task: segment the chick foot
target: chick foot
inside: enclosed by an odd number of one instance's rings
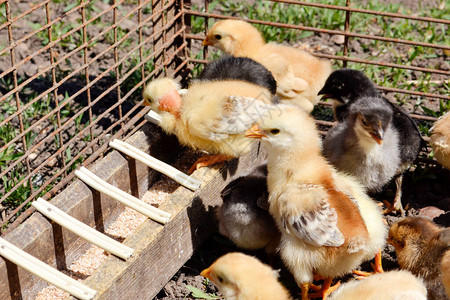
[[[224,162],[234,157],[223,155],[206,155],[208,156],[203,156],[198,159],[189,170],[188,173],[191,174],[196,170],[200,169],[200,168],[212,165],[218,163]]]
[[[398,200],[397,197],[397,192],[394,201],[394,203],[392,204],[386,200],[383,201],[383,204],[387,207],[385,208],[387,209],[383,210],[383,214],[389,214],[390,212],[397,211],[401,213],[401,217],[405,215],[405,211],[401,203],[401,199],[400,201],[401,195],[400,198]],[[401,194],[401,192],[399,193]]]
[[[401,202],[402,194],[402,189],[403,175],[401,175],[395,178],[396,188],[396,192],[395,194],[393,206],[395,210],[400,212],[403,217],[405,215],[405,211]]]
[[[336,290],[337,290],[341,283],[338,281],[335,285],[331,286],[332,280],[332,278],[326,278],[324,281],[324,282],[321,289],[317,292],[316,293],[312,293],[309,295],[311,299],[316,298],[322,298],[323,300],[327,299],[327,298],[330,294]]]
[[[357,279],[362,279],[368,277],[377,273],[384,273],[384,271],[382,265],[381,252],[381,248],[380,250],[375,256],[375,263],[371,263],[372,269],[373,267],[374,272],[367,272],[359,270],[354,270],[353,273],[354,274],[358,276]]]

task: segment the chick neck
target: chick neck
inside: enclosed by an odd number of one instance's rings
[[[294,182],[301,184],[320,184],[329,183],[329,179],[332,175],[332,170],[326,159],[321,154],[320,139],[317,135],[317,141],[303,142],[301,143],[297,141],[292,144],[288,147],[278,147],[271,144],[267,147],[268,157],[268,176],[275,180],[268,180],[269,183],[274,181],[280,183]]]
[[[261,48],[266,44],[260,33],[255,29],[256,32],[245,36],[240,39],[233,39],[232,48],[227,51],[230,54],[237,57],[250,57],[250,58],[254,57]]]

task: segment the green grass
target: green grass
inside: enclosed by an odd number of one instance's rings
[[[209,10],[218,12],[224,15],[237,16],[245,18],[335,30],[344,30],[345,18],[345,12],[341,11],[257,0],[252,5],[241,1],[216,0],[210,3]],[[439,24],[356,13],[351,13],[350,31],[358,33],[444,45],[450,45],[450,35],[446,26]],[[350,38],[357,40],[363,50],[362,58],[367,60],[389,62],[407,66],[426,66],[430,68],[440,69],[431,59],[440,57],[442,51],[418,46],[401,45],[374,40],[365,40]],[[364,71],[377,85],[427,93],[432,93],[448,95],[450,91],[448,82],[438,83],[431,81],[431,75],[424,73],[417,75],[411,71],[399,68],[385,67],[355,63],[348,63],[348,67]],[[268,42],[285,42],[294,44],[314,34],[313,32],[288,29],[262,25],[256,25]],[[403,94],[396,94],[396,98],[399,105],[404,105],[409,101],[415,101],[414,107],[418,112],[435,117],[439,117],[449,110],[449,104],[441,103],[439,110],[434,111],[428,107],[424,98]],[[359,1],[352,1],[352,7],[378,11],[412,15],[413,13],[400,4],[388,4],[377,1]],[[418,11],[417,16],[450,19],[450,13],[448,9],[429,8]],[[204,30],[204,18],[193,16],[191,20],[194,33],[198,33]],[[424,135],[429,135],[430,122],[421,122],[420,129]],[[326,4],[345,6],[345,0],[330,0]],[[335,68],[342,68],[344,63],[335,60]],[[212,26],[216,20],[210,18],[208,26]],[[218,57],[217,50],[212,50],[213,58]],[[343,50],[339,49],[335,55],[343,55]],[[193,74],[194,78],[200,68],[196,68]],[[201,57],[198,52],[192,57]]]

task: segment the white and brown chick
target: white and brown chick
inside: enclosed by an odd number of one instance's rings
[[[332,70],[330,61],[321,60],[306,52],[295,48],[274,43],[266,43],[261,34],[256,28],[247,22],[238,20],[221,20],[213,25],[202,44],[214,46],[228,54],[235,56],[252,58],[263,65],[270,71],[271,71],[277,82],[277,94],[282,101],[287,101],[302,108],[307,112],[311,112],[319,100],[317,93],[321,88]]]
[[[393,224],[389,231],[388,242],[394,246],[400,268],[410,271],[415,275],[423,278],[428,290],[428,299],[447,299],[442,282],[441,264],[445,254],[449,253],[450,229],[444,229],[438,226],[430,220],[422,217],[407,217],[402,220]]]
[[[427,300],[427,291],[422,279],[418,278],[408,271],[402,270],[395,270],[387,272],[376,274],[365,279],[361,280],[352,280],[343,284],[334,292],[330,295],[329,300],[384,300],[398,300],[402,299],[415,300]]]
[[[197,150],[207,151],[211,156],[201,157],[192,168],[197,168],[228,160],[246,153],[251,149],[252,143],[243,136],[244,131],[253,124],[269,110],[268,105],[272,100],[272,95],[268,89],[248,82],[236,80],[212,81],[197,81],[192,83],[181,97],[179,93],[179,85],[175,80],[168,78],[162,78],[151,81],[143,93],[144,99],[144,105],[148,105],[161,116],[160,125],[165,132],[176,135],[180,143],[191,147]]]
[[[217,286],[223,297],[227,300],[270,300],[274,299],[281,300],[285,300],[290,299],[289,292],[278,282],[278,273],[255,258],[238,252],[233,252],[225,255],[216,260],[210,267],[202,271],[201,275],[211,280]]]
[[[431,137],[431,141],[430,143],[433,149],[434,154],[434,158],[443,166],[448,169],[450,169],[450,113],[448,112],[437,120],[431,129],[432,133]]]
[[[301,109],[294,106],[279,104],[279,112],[261,120],[261,124],[255,125],[245,133],[247,137],[260,139],[268,151],[268,173],[269,211],[275,220],[281,233],[280,255],[302,290],[302,300],[309,299],[308,291],[315,275],[326,279],[318,296],[325,297],[333,290],[330,286],[333,278],[350,272],[364,261],[380,255],[380,249],[384,246],[387,234],[387,230],[379,207],[365,192],[362,186],[352,177],[336,171],[321,154],[321,137],[315,125],[314,119]]]
[[[421,148],[425,145],[417,126],[410,116],[401,108],[397,105],[392,103],[381,95],[374,84],[360,71],[349,69],[341,69],[332,73],[319,93],[325,98],[330,98],[334,100],[334,109],[335,117],[338,122],[326,137],[324,144],[324,153],[331,163],[339,169],[357,177],[370,193],[379,192],[389,182],[395,178],[396,190],[393,208],[404,214],[404,210],[401,202],[403,173],[410,167],[417,157]]]
[[[258,249],[265,248],[267,253],[274,254],[279,244],[280,234],[272,217],[268,211],[267,170],[266,162],[251,169],[246,175],[240,176],[233,180],[222,190],[221,195],[223,200],[223,204],[217,208],[216,214],[219,222],[219,229],[220,233],[228,238],[237,246],[244,249]]]

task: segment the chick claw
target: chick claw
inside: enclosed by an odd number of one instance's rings
[[[198,159],[197,160],[192,166],[187,173],[191,174],[196,170],[200,169],[200,168],[209,166],[218,163],[224,162],[234,157],[223,155],[206,155],[208,156],[203,156]]]
[[[332,280],[331,278],[326,278],[323,283],[322,287],[318,292],[310,294],[309,295],[311,299],[316,298],[322,298],[323,300],[327,299],[327,298],[330,294],[336,290],[337,290],[341,283],[338,281],[335,285],[331,286]]]
[[[384,273],[384,271],[382,267],[381,250],[380,248],[380,250],[375,256],[375,264],[371,263],[371,265],[374,271],[373,273],[371,272],[367,272],[359,270],[354,270],[353,273],[354,274],[358,276],[357,279],[362,279],[370,276],[377,273]]]
[[[391,212],[396,211],[400,212],[403,217],[405,215],[405,211],[400,201],[400,206],[398,205],[398,201],[396,200],[394,200],[394,204],[392,204],[386,200],[383,201],[384,205],[387,207],[384,211],[383,209],[383,214],[388,214]]]

